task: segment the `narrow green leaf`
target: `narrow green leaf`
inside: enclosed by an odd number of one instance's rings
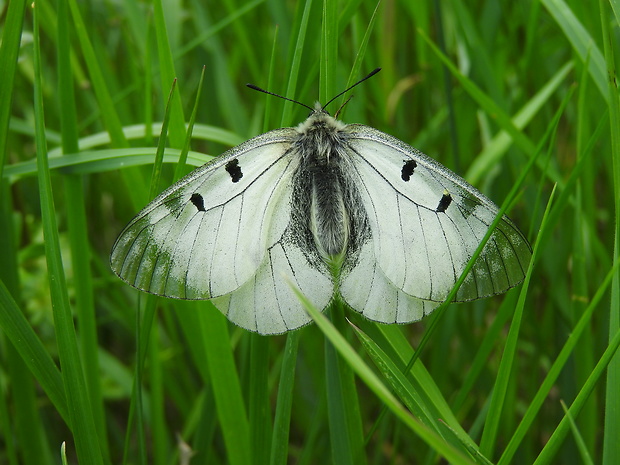
[[[620,345],[620,331],[618,331],[611,340],[592,373],[569,408],[569,414],[571,418],[577,418],[584,405],[606,371],[613,357],[617,356],[617,352]],[[570,430],[570,421],[567,415],[565,416],[553,433],[538,456],[533,465],[551,464],[565,438]]]
[[[295,370],[300,336],[303,331],[293,331],[287,335],[286,345],[284,350],[275,412],[272,442],[270,460],[270,465],[284,465],[288,463],[289,438],[290,430],[290,421],[292,413],[293,395],[293,391],[295,376]]]
[[[599,5],[601,17],[601,27],[604,46],[605,62],[604,74],[607,78],[606,94],[609,110],[611,157],[614,191],[614,232],[613,259],[618,260],[620,256],[620,114],[620,93],[618,89],[616,61],[616,43],[617,23],[613,31],[610,31],[607,10],[603,0],[599,0]],[[616,354],[610,363],[606,379],[605,415],[603,450],[603,462],[609,464],[620,461],[620,443],[617,439],[620,435],[620,396],[617,395],[620,390],[620,355]],[[612,282],[609,312],[609,344],[620,331],[620,270],[617,270]]]
[[[154,21],[155,31],[159,61],[159,72],[161,79],[161,85],[162,89],[166,89],[173,85],[177,78],[167,30],[166,17],[162,0],[153,0]],[[185,119],[180,97],[180,91],[178,87],[174,87],[171,92],[170,109],[170,127],[169,136],[171,146],[175,148],[183,148],[185,137]]]
[[[74,272],[75,307],[78,319],[80,352],[84,362],[84,370],[88,392],[101,449],[105,462],[109,462],[110,455],[101,382],[100,367],[98,356],[98,340],[94,298],[93,279],[90,265],[92,257],[90,252],[89,235],[87,226],[86,203],[83,180],[80,175],[65,177],[64,190],[66,202],[68,236],[71,250],[71,262]],[[74,153],[78,151],[79,128],[71,64],[70,15],[67,0],[58,1],[58,41],[57,45],[58,55],[58,96],[59,100],[62,142],[61,146],[63,153]]]
[[[0,42],[0,69],[2,69],[2,84],[0,87],[0,119],[0,178],[2,177],[4,166],[6,161],[8,133],[14,80],[17,63],[25,9],[28,2],[24,0],[16,0],[7,4],[6,16],[3,24],[2,39]]]
[[[503,410],[505,398],[509,383],[516,354],[519,335],[525,304],[533,267],[539,253],[540,241],[534,245],[533,255],[528,268],[525,279],[520,291],[519,297],[502,356],[496,382],[493,389],[490,406],[487,415],[480,446],[481,453],[492,460]],[[555,187],[550,196],[541,225],[541,231],[547,227],[547,220],[555,191]]]
[[[66,397],[72,401],[68,405],[70,424],[74,436],[78,461],[95,465],[103,463],[101,452],[84,378],[67,290],[61,257],[58,236],[58,227],[56,219],[49,172],[47,165],[47,150],[44,131],[41,56],[39,34],[38,11],[34,7],[34,60],[35,74],[34,89],[36,138],[39,188],[40,192],[41,210],[51,297],[53,304],[53,313],[63,381]]]
[[[205,343],[203,356],[207,363],[214,394],[219,422],[226,446],[228,463],[232,465],[246,465],[251,462],[252,452],[250,448],[250,441],[249,426],[244,402],[230,343],[228,324],[225,317],[216,310],[208,312],[201,312],[198,316]]]
[[[542,3],[553,17],[564,33],[583,63],[588,63],[588,68],[592,78],[605,100],[609,101],[609,94],[607,88],[607,72],[603,55],[596,45],[596,43],[572,11],[569,5],[562,0],[541,0]]]
[[[564,411],[565,415],[569,420],[572,433],[578,448],[581,458],[583,465],[595,465],[588,451],[583,437],[580,432],[578,427],[570,413],[564,401],[562,399],[560,402]]]
[[[452,463],[459,464],[470,464],[474,463],[451,445],[446,443],[434,432],[414,418],[398,401],[367,365],[363,361],[337,330],[321,312],[312,306],[311,302],[297,289],[289,283],[307,311],[317,325],[329,339],[339,353],[361,379],[388,407],[402,422],[430,446]]]

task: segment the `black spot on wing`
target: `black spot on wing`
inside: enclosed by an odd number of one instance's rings
[[[445,212],[447,208],[448,208],[452,201],[452,198],[449,192],[446,190],[444,192],[436,210],[437,213]]]
[[[235,183],[239,181],[243,176],[243,174],[239,165],[238,159],[234,159],[225,164],[225,168],[231,177],[232,182]]]
[[[406,182],[410,181],[411,176],[414,172],[415,168],[417,167],[417,163],[413,160],[403,160],[404,164],[401,171],[401,178]]]
[[[197,193],[193,193],[190,199],[191,201],[198,211],[206,211],[206,210],[204,206],[204,200],[202,196],[201,195]]]

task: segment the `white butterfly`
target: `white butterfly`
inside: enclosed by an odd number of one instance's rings
[[[311,320],[285,280],[285,276],[320,309],[325,309],[336,296],[369,319],[384,323],[407,323],[421,319],[444,301],[498,213],[498,207],[471,185],[426,155],[393,137],[368,126],[339,122],[317,104],[306,121],[297,127],[277,129],[251,139],[197,169],[162,193],[139,213],[120,234],[111,252],[111,267],[118,276],[132,286],[152,294],[182,299],[210,299],[235,325],[263,334],[278,334],[301,327]],[[508,217],[504,216],[456,296],[456,301],[467,301],[501,293],[522,282],[532,251],[526,239]]]

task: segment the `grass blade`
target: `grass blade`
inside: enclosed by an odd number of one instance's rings
[[[34,7],[34,28],[35,102],[35,119],[39,186],[41,202],[41,210],[44,232],[47,263],[49,274],[50,290],[54,313],[54,320],[64,387],[67,399],[71,399],[69,406],[70,425],[74,436],[78,461],[95,465],[103,464],[98,437],[85,383],[69,301],[60,252],[57,224],[52,194],[51,181],[47,164],[47,148],[45,140],[42,87],[41,54],[39,38],[38,10]]]
[[[398,401],[365,363],[324,315],[315,308],[301,292],[293,287],[296,294],[316,324],[331,342],[333,346],[361,379],[388,407],[403,423],[440,454],[452,463],[459,464],[472,464],[472,461],[451,445],[446,443],[434,432],[414,418]]]

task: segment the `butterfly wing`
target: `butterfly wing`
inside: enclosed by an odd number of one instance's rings
[[[467,182],[422,153],[391,136],[364,125],[349,125],[350,135],[349,144],[361,199],[368,216],[372,236],[361,248],[358,267],[365,270],[365,275],[372,276],[372,284],[367,291],[368,297],[360,296],[358,281],[364,279],[355,268],[343,277],[340,290],[343,297],[352,307],[364,312],[370,312],[372,307],[368,302],[398,302],[397,306],[387,315],[379,314],[370,318],[385,322],[404,322],[418,320],[445,299],[483,238],[498,212],[497,206]],[[472,300],[504,292],[522,281],[531,255],[531,249],[526,239],[508,217],[504,216],[456,296],[457,301]]]
[[[290,183],[298,161],[291,143],[296,134],[295,129],[285,128],[266,133],[230,150],[210,163],[197,169],[162,193],[141,211],[120,234],[111,252],[111,267],[116,274],[132,286],[152,294],[183,299],[216,299],[215,304],[233,322],[247,329],[265,334],[280,333],[306,324],[310,320],[282,277],[285,273],[302,291],[312,296],[317,306],[325,307],[333,295],[333,285],[330,278],[308,264],[303,253],[286,234],[290,219]]]

